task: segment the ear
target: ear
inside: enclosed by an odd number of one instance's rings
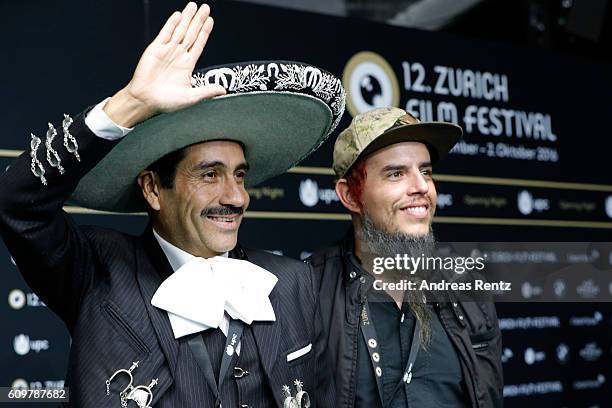
[[[350,193],[348,184],[346,178],[340,178],[336,183],[335,189],[336,193],[344,207],[350,211],[354,213],[361,213],[361,205],[358,201],[354,199]]]
[[[160,203],[160,197],[159,190],[160,188],[157,181],[157,175],[153,171],[147,170],[142,170],[137,177],[137,181],[141,189],[143,196],[153,210],[158,211],[161,209]]]

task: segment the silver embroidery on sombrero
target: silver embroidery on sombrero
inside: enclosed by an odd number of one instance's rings
[[[44,175],[45,173],[45,169],[40,161],[37,157],[37,151],[41,143],[41,139],[31,133],[31,149],[30,153],[31,159],[31,171],[35,177],[39,178],[43,185],[47,185],[46,179]]]
[[[333,117],[332,124],[328,130],[326,135],[330,134],[338,124],[345,108],[345,92],[339,79],[330,74],[315,67],[289,63],[267,63],[265,64],[250,64],[242,66],[238,65],[232,68],[224,67],[210,70],[204,73],[195,73],[192,78],[192,86],[197,87],[214,84],[221,85],[230,93],[236,93],[252,91],[295,91],[308,92],[327,104],[332,112]]]
[[[50,123],[47,124],[49,128],[46,135],[45,145],[46,147],[46,158],[51,167],[57,168],[60,174],[64,174],[65,170],[61,165],[61,160],[57,152],[52,148],[52,143],[56,135],[57,137],[57,132],[54,126]]]

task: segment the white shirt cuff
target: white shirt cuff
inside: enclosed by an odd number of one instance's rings
[[[87,115],[85,119],[85,123],[92,132],[98,137],[109,140],[117,140],[127,135],[134,128],[125,128],[113,122],[103,109],[107,102],[111,98],[107,98],[95,106]]]

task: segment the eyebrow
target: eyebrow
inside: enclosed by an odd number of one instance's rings
[[[382,168],[381,173],[385,173],[395,171],[406,171],[409,167],[405,165],[395,165],[391,164],[393,165],[388,165]],[[424,162],[419,165],[419,169],[426,168],[431,168],[432,166],[431,162]]]
[[[221,161],[207,161],[209,162],[204,161],[196,165],[195,168],[197,170],[202,170],[212,168],[225,168],[227,167],[225,163]],[[236,166],[236,167],[234,171],[240,170],[244,170],[248,171],[250,169],[250,165],[246,162],[243,162]]]

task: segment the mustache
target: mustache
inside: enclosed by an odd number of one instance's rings
[[[237,215],[242,215],[244,211],[244,208],[231,205],[223,205],[225,206],[211,207],[206,208],[201,212],[201,216],[216,216]]]

